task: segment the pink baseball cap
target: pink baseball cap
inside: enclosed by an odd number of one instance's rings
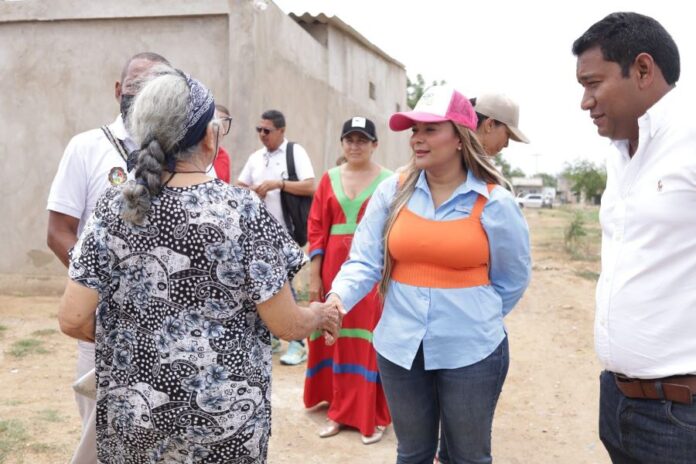
[[[390,128],[395,131],[401,131],[411,128],[416,122],[431,123],[437,123],[447,121],[451,121],[475,131],[477,126],[477,118],[476,113],[469,100],[459,92],[448,86],[433,86],[425,91],[412,111],[395,113],[390,117],[389,124]]]

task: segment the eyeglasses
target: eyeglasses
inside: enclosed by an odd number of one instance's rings
[[[223,117],[219,118],[219,119],[221,126],[221,134],[226,136],[229,132],[231,128],[231,123],[233,119],[234,118],[227,116],[229,117]]]
[[[217,118],[217,121],[220,126],[220,135],[226,135],[230,133],[230,129],[232,126],[232,118],[229,116],[225,116],[221,118]]]
[[[263,132],[264,135],[267,135],[272,132],[278,129],[275,128],[271,129],[270,129],[258,126],[255,128],[257,133],[259,133],[259,134]]]

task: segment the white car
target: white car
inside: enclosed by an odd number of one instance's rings
[[[522,208],[528,207],[529,208],[540,208],[546,206],[546,203],[543,196],[540,194],[529,193],[522,196],[516,198],[518,205]]]

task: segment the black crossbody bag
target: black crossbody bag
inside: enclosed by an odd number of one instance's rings
[[[300,246],[304,246],[307,242],[307,222],[312,200],[312,196],[299,196],[281,190],[281,201],[283,213],[286,224],[291,236]],[[298,181],[294,159],[294,142],[288,142],[286,150],[287,176],[287,181]]]

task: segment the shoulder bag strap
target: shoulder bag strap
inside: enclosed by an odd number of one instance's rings
[[[286,149],[286,159],[288,180],[294,181],[298,180],[295,168],[294,155],[294,142],[288,142]]]
[[[119,140],[113,135],[108,126],[104,125],[101,129],[109,141],[119,154],[126,163],[129,173],[132,168],[130,165],[128,152],[123,144],[123,142]]]

